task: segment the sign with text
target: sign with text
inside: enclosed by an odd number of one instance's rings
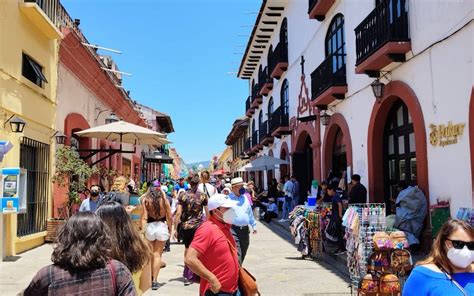
[[[458,142],[458,137],[462,135],[464,131],[465,124],[463,123],[457,124],[453,124],[450,120],[447,125],[443,124],[438,125],[432,124],[429,126],[431,130],[429,135],[430,137],[430,141],[431,145],[443,147],[448,145],[457,144]]]

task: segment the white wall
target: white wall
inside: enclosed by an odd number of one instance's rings
[[[470,95],[473,84],[473,47],[474,25],[466,25],[473,17],[473,2],[469,0],[449,1],[434,1],[407,1],[409,10],[409,21],[412,50],[407,56],[408,61],[400,64],[394,63],[386,68],[391,71],[390,79],[402,81],[409,85],[417,97],[421,106],[425,122],[426,134],[428,138],[430,124],[446,124],[450,121],[466,124],[464,135],[460,137],[457,144],[444,147],[432,147],[427,137],[429,186],[431,204],[435,203],[437,198],[451,198],[452,204],[451,211],[453,216],[460,206],[473,207],[469,148],[468,114]],[[375,101],[369,84],[374,80],[365,75],[355,74],[356,53],[354,28],[374,9],[374,0],[337,0],[326,16],[323,22],[308,19],[308,1],[290,1],[285,9],[283,17],[287,17],[289,45],[289,67],[280,80],[273,79],[274,87],[268,96],[264,98],[260,108],[266,113],[269,96],[273,96],[275,108],[279,106],[281,84],[286,77],[290,83],[290,118],[296,116],[300,83],[300,57],[304,54],[305,60],[306,84],[311,92],[310,74],[324,59],[324,42],[329,24],[337,13],[343,13],[345,23],[346,65],[348,92],[345,100],[335,102],[334,112],[342,114],[347,121],[351,135],[353,162],[352,171],[361,175],[363,184],[368,185],[368,170],[367,141],[369,120]],[[279,157],[281,140],[276,139],[272,147],[275,157]],[[278,43],[280,24],[272,35],[271,41],[274,46]],[[262,62],[265,67],[267,52],[264,52]],[[448,38],[448,36],[463,27],[460,32]],[[253,117],[258,121],[258,109]],[[253,78],[258,81],[257,70]],[[324,134],[324,126],[321,131],[322,141]],[[289,148],[292,143],[287,139]]]

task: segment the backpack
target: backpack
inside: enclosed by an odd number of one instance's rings
[[[387,250],[392,248],[392,243],[390,239],[390,236],[385,232],[376,232],[373,237],[373,242],[375,251],[376,250]]]
[[[382,251],[374,251],[370,257],[369,261],[368,270],[375,271],[379,271],[383,272],[389,269],[390,267],[390,257],[388,252]]]
[[[397,272],[401,275],[403,275],[407,272],[411,270],[413,267],[413,263],[412,259],[411,254],[408,250],[404,249],[393,249],[391,253],[390,264],[391,269],[395,272]]]

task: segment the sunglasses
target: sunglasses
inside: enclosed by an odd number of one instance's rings
[[[469,250],[473,251],[474,249],[474,243],[473,241],[469,242],[467,242],[456,240],[452,240],[448,239],[446,240],[451,241],[452,244],[455,249],[461,249],[465,247],[463,246],[467,246]]]

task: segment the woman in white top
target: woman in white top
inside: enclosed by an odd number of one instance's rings
[[[201,182],[198,186],[198,190],[200,193],[204,193],[206,194],[208,198],[217,193],[217,189],[212,185],[209,182],[210,178],[210,174],[209,171],[205,170],[201,172],[200,176]]]

